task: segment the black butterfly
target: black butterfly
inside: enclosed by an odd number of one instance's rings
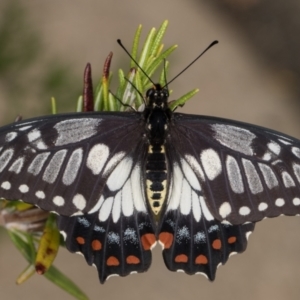
[[[226,262],[230,254],[244,251],[247,245],[247,238],[254,229],[254,223],[266,217],[275,217],[281,215],[296,215],[300,213],[300,141],[286,135],[264,128],[239,122],[211,117],[174,113],[168,106],[168,90],[157,84],[146,93],[147,105],[143,112],[112,112],[67,114],[41,117],[11,124],[0,129],[0,197],[7,199],[19,199],[36,205],[45,210],[53,211],[59,215],[59,227],[70,251],[83,253],[88,263],[96,265],[101,283],[111,274],[125,276],[133,272],[147,271],[151,263],[151,250],[158,240],[163,247],[164,262],[171,271],[183,271],[189,274],[201,273],[214,280],[217,266]]]

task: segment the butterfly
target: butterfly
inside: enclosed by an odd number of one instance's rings
[[[109,277],[115,275],[125,276],[133,273],[146,271],[151,265],[151,249],[159,242],[163,249],[163,258],[168,269],[172,271],[183,271],[188,274],[202,274],[214,281],[217,266],[226,263],[230,255],[243,252],[246,248],[249,235],[254,231],[255,223],[263,219],[283,215],[293,216],[300,214],[300,140],[272,130],[240,122],[212,117],[178,113],[170,109],[169,90],[157,83],[146,92],[146,104],[143,111],[117,112],[96,112],[65,114],[41,117],[17,122],[0,128],[0,197],[9,200],[19,199],[58,214],[58,226],[70,251],[82,253],[89,265],[96,265],[101,284]]]

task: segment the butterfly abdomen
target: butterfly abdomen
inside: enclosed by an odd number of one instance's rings
[[[147,189],[146,191],[147,195],[147,199],[152,211],[156,215],[158,215],[161,209],[166,196],[167,178],[167,167],[165,153],[165,147],[162,145],[149,145],[148,152],[146,167],[146,185]]]

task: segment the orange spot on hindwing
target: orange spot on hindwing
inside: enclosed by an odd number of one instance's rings
[[[152,246],[156,243],[156,239],[155,235],[151,233],[147,233],[147,234],[142,235],[141,240],[142,245],[145,251],[146,250],[150,250]]]
[[[85,239],[84,238],[79,236],[79,237],[76,238],[77,243],[81,245],[85,244]]]
[[[228,239],[228,243],[231,244],[235,243],[237,239],[235,236],[230,237]]]
[[[220,250],[222,246],[221,240],[219,239],[215,239],[212,244],[213,249],[218,250]]]
[[[188,258],[187,255],[183,254],[179,254],[181,255],[177,255],[175,258],[175,262],[180,263],[186,263],[188,262]]]
[[[140,259],[137,257],[133,255],[128,255],[130,256],[127,256],[126,260],[127,264],[138,264],[140,263]]]
[[[173,242],[174,236],[172,233],[167,232],[163,232],[159,234],[159,241],[163,244],[164,248],[165,249],[169,249],[171,246]]]
[[[202,255],[197,256],[195,260],[195,263],[198,264],[207,264],[208,262],[208,260],[206,256],[201,254]]]
[[[98,240],[93,240],[91,244],[91,246],[94,251],[98,251],[102,249],[102,245],[100,241]]]
[[[119,260],[115,257],[114,256],[110,256],[107,260],[107,262],[106,262],[108,266],[118,266],[120,264]]]

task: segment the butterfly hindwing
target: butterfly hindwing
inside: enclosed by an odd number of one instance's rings
[[[99,212],[82,216],[71,217],[59,216],[58,226],[65,239],[67,249],[72,252],[79,252],[83,254],[88,264],[96,267],[98,271],[100,282],[104,283],[106,279],[110,276],[116,275],[125,276],[135,272],[144,272],[150,267],[151,261],[151,247],[155,242],[151,221],[147,214],[139,213],[135,213],[127,217],[121,215],[118,221],[113,220],[112,213],[104,223],[99,220]]]
[[[296,215],[300,213],[300,141],[280,133],[256,126],[229,120],[201,116],[174,114],[173,122],[170,131],[168,146],[172,155],[172,160],[177,161],[190,184],[200,196],[210,214],[219,221],[225,220],[233,224],[242,224],[246,222],[257,222],[266,217],[275,217],[282,214],[289,215]]]
[[[211,280],[215,280],[216,271],[219,266],[225,264],[231,255],[245,251],[249,234],[254,231],[254,223],[249,223],[241,225],[237,225],[223,224],[217,220],[207,221],[203,216],[199,221],[195,220],[193,214],[187,215],[182,215],[179,210],[169,212],[164,216],[160,234],[159,235],[159,240],[163,247],[163,255],[165,263],[168,269],[172,271],[182,271],[190,275],[201,273]]]

